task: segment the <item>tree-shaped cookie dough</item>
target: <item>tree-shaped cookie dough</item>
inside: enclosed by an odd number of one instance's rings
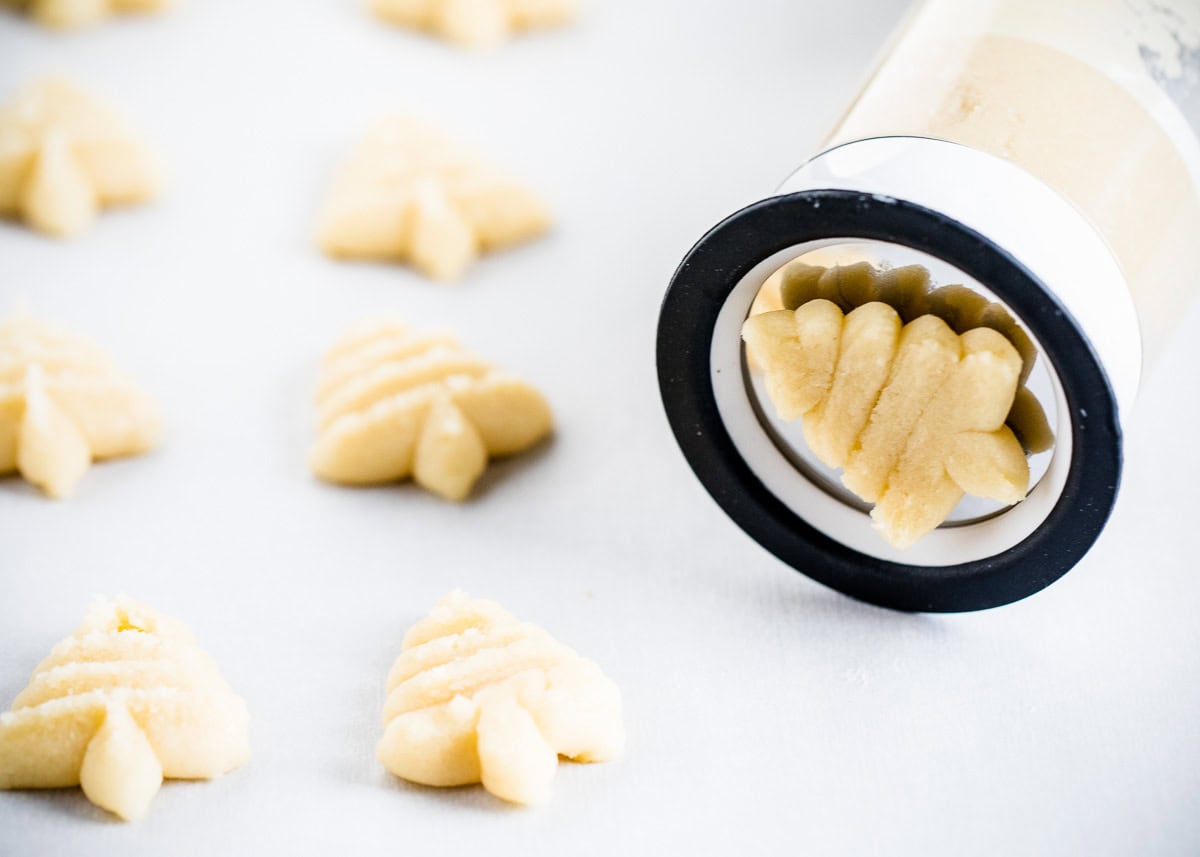
[[[114,601],[97,601],[73,635],[60,642],[36,669],[28,686],[14,700],[11,711],[0,715],[0,789],[81,787],[90,801],[129,821],[144,816],[163,779],[211,779],[241,765],[248,759],[248,715],[243,701],[229,688],[212,659],[195,645],[187,626],[126,598]]]
[[[575,15],[578,5],[577,0],[371,0],[371,8],[381,18],[405,26],[423,30],[465,47],[474,48],[491,47],[517,32],[564,23]]]
[[[492,794],[514,803],[535,804],[548,799],[559,756],[583,763],[614,759],[625,745],[619,690],[595,663],[583,659],[538,627],[520,622],[495,602],[470,598],[456,590],[441,600],[427,617],[408,630],[387,681],[388,694],[383,714],[385,732],[377,748],[377,758],[390,772],[405,779],[431,786],[456,786],[481,782]]]
[[[966,493],[1008,504],[1020,502],[1028,490],[1029,470],[1025,452],[1048,448],[1052,440],[1037,400],[1018,398],[1033,358],[1033,346],[1008,318],[984,318],[969,291],[955,287],[930,291],[924,268],[877,271],[866,265],[843,268],[799,270],[792,280],[784,276],[781,309],[749,317],[742,335],[765,374],[768,393],[781,419],[801,419],[804,436],[812,452],[826,465],[843,469],[843,484],[870,504],[875,526],[890,544],[907,548],[942,523]],[[1006,420],[1023,426],[1024,447]],[[987,325],[990,319],[995,327],[1013,324],[1008,336]],[[965,328],[960,336],[946,321],[946,317]],[[1014,339],[1032,356],[1023,360]]]
[[[159,11],[169,6],[170,0],[0,0],[0,4],[26,11],[44,25],[59,28],[76,28],[94,24],[111,15],[130,13],[143,13]]]
[[[149,450],[157,440],[161,423],[157,403],[117,370],[107,354],[86,339],[19,314],[0,323],[0,475],[16,472],[54,498],[68,497],[93,461],[133,455]]]
[[[1033,342],[1004,306],[960,285],[947,285],[934,288],[928,270],[920,265],[878,269],[866,262],[844,265],[822,266],[798,261],[785,266],[772,280],[776,285],[773,292],[764,287],[751,314],[782,308],[792,310],[811,300],[822,298],[835,304],[846,314],[869,302],[882,302],[892,307],[906,324],[926,314],[938,316],[960,335],[978,327],[986,327],[1003,334],[1020,354],[1022,362],[1020,382],[1006,421],[1028,453],[1039,453],[1053,445],[1053,435],[1041,405],[1026,385],[1038,356]],[[748,356],[754,358],[753,349],[748,345]]]
[[[423,487],[449,500],[464,500],[492,457],[514,454],[532,446],[552,432],[553,419],[548,404],[536,389],[462,350],[454,337],[447,333],[419,333],[394,320],[365,323],[351,330],[327,353],[319,376],[316,400],[320,433],[309,457],[312,470],[322,479],[345,484],[378,484],[412,477]]]
[[[68,237],[87,231],[102,207],[139,203],[155,196],[161,183],[157,159],[107,106],[62,79],[45,79],[24,90],[0,110],[0,215],[20,217],[42,232],[57,237]]]
[[[430,278],[449,280],[459,278],[480,253],[506,247],[534,238],[549,229],[550,217],[542,199],[476,153],[429,126],[408,117],[391,117],[374,127],[352,153],[336,177],[324,210],[318,234],[319,245],[330,256],[408,262]]]

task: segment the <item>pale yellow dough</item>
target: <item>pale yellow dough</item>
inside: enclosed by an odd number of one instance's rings
[[[427,276],[440,280],[458,279],[480,253],[507,247],[539,236],[550,227],[548,208],[537,195],[488,162],[484,157],[428,125],[408,117],[395,116],[378,123],[352,153],[336,177],[324,209],[318,233],[318,245],[330,256],[408,262]]]
[[[829,467],[844,468],[843,484],[870,504],[876,529],[894,546],[908,548],[943,522],[966,493],[1011,505],[1025,498],[1030,473],[1024,449],[1006,422],[1025,372],[1021,355],[1008,337],[988,327],[972,327],[959,336],[939,315],[927,312],[930,295],[915,287],[903,293],[908,275],[902,269],[888,278],[898,289],[891,299],[913,318],[906,324],[892,305],[871,299],[846,314],[830,297],[794,296],[784,278],[783,305],[801,301],[795,309],[774,310],[748,318],[742,334],[764,372],[769,395],[782,420],[801,419],[805,439],[813,453]],[[861,286],[862,278],[841,276],[842,288]]]
[[[228,686],[212,659],[196,646],[187,626],[124,597],[95,603],[73,635],[61,641],[35,670],[29,685],[14,700],[11,711],[0,714],[0,789],[81,787],[89,800],[128,821],[144,816],[163,779],[211,779],[245,763],[249,756],[247,708]]]
[[[157,403],[117,370],[106,353],[86,339],[19,314],[0,323],[0,475],[17,472],[52,498],[64,498],[72,493],[92,461],[141,454],[154,446],[160,431],[160,418]]]
[[[49,78],[28,87],[0,109],[0,215],[20,217],[40,232],[57,237],[72,237],[89,229],[101,207],[141,203],[156,195],[162,182],[158,160],[111,109],[63,79]]]
[[[896,268],[877,268],[868,262],[823,265],[796,261],[784,267],[765,283],[752,308],[751,315],[775,309],[795,310],[804,303],[819,298],[832,302],[846,314],[869,302],[882,302],[892,307],[903,323],[909,323],[923,315],[935,315],[960,335],[978,327],[991,328],[1006,337],[1021,357],[1020,382],[1006,421],[1028,453],[1047,451],[1053,445],[1053,434],[1042,406],[1026,385],[1038,356],[1036,346],[1024,330],[1003,306],[961,285],[933,286],[929,272],[924,266],[914,264]],[[752,347],[747,345],[752,365],[756,365]]]
[[[364,323],[346,333],[326,355],[319,378],[316,399],[319,433],[309,459],[313,472],[325,480],[347,484],[377,484],[412,478],[423,487],[449,500],[464,500],[485,469],[489,458],[517,453],[532,446],[552,432],[553,420],[548,404],[536,389],[465,352],[451,333],[421,333],[394,319]]]
[[[371,0],[371,8],[381,18],[405,26],[426,31],[464,47],[477,48],[494,46],[516,32],[561,24],[576,16],[578,0]]]
[[[377,759],[394,775],[430,786],[454,786],[479,783],[502,799],[521,804],[538,804],[548,799],[559,756],[580,762],[601,762],[620,755],[625,741],[619,689],[593,662],[585,660],[534,625],[520,622],[495,602],[473,599],[456,589],[441,600],[428,617],[415,624],[404,637],[402,651],[389,673],[383,719],[386,731],[377,748]]]
[[[0,0],[0,4],[26,11],[39,22],[47,26],[66,29],[83,27],[94,24],[111,15],[130,13],[143,13],[160,11],[170,6],[170,0]]]

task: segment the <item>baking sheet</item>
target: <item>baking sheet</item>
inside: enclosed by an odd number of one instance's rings
[[[162,401],[169,425],[161,450],[144,458],[94,467],[69,503],[47,502],[17,479],[0,481],[0,705],[10,701],[51,646],[74,627],[93,594],[125,592],[187,620],[251,708],[254,760],[211,784],[167,783],[142,823],[117,824],[73,791],[0,793],[0,854],[333,853],[487,849],[489,853],[1194,854],[1200,851],[1200,583],[1193,486],[1200,483],[1200,461],[1190,437],[1200,413],[1192,372],[1200,357],[1200,318],[1195,311],[1146,385],[1131,430],[1124,493],[1112,523],[1091,555],[1065,579],[1028,601],[982,615],[930,617],[892,613],[848,601],[784,567],[738,531],[703,493],[673,443],[659,404],[652,357],[657,306],[674,265],[705,228],[776,184],[819,142],[903,8],[902,0],[590,3],[578,25],[473,56],[374,21],[357,2],[181,0],[175,13],[59,37],[0,13],[0,95],[42,72],[64,71],[114,101],[160,148],[171,169],[170,191],[152,206],[105,215],[90,236],[62,246],[9,224],[0,225],[0,309],[24,296],[38,313],[96,337]],[[518,811],[475,788],[436,792],[395,781],[373,759],[385,675],[405,629],[452,585],[498,600],[602,664],[624,690],[629,751],[617,764],[561,767],[549,807]],[[304,466],[313,426],[309,400],[319,354],[348,322],[393,311],[424,327],[456,326],[469,347],[543,387],[559,418],[556,440],[533,454],[492,467],[476,500],[453,507],[407,485],[359,491],[318,484]],[[482,261],[459,286],[434,286],[401,267],[326,261],[310,240],[317,208],[335,163],[374,117],[397,107],[420,114],[481,145],[547,195],[559,219],[550,239]]]

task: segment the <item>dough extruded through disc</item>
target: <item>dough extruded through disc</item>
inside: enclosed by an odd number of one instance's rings
[[[894,547],[907,548],[944,522],[966,493],[1011,505],[1025,498],[1030,471],[1023,446],[1006,422],[1025,374],[1022,356],[1008,337],[989,327],[973,327],[958,335],[939,314],[913,312],[911,303],[895,296],[895,303],[912,316],[907,325],[892,304],[871,299],[845,314],[833,297],[791,296],[784,280],[783,305],[799,301],[798,306],[751,316],[743,326],[743,337],[765,375],[768,394],[782,420],[801,419],[805,440],[815,455],[829,467],[843,468],[843,483],[860,498],[875,505],[871,514],[876,528]],[[864,280],[842,273],[842,289],[853,288]]]
[[[891,268],[878,268],[867,262],[825,265],[796,261],[786,266],[769,279],[756,299],[751,315],[778,309],[795,310],[805,303],[820,298],[835,304],[846,315],[867,303],[880,302],[893,308],[903,323],[907,324],[924,315],[933,315],[943,320],[955,333],[962,335],[975,328],[986,327],[1002,334],[1013,346],[1021,357],[1020,383],[1005,422],[1029,453],[1044,452],[1053,445],[1053,433],[1041,404],[1026,385],[1039,355],[1034,342],[1004,306],[962,285],[933,286],[929,272],[924,266],[915,264]],[[757,366],[754,350],[748,345],[751,366]]]
[[[492,794],[517,804],[537,804],[548,799],[559,756],[580,762],[599,762],[615,758],[623,750],[624,734],[619,690],[594,662],[583,659],[536,626],[519,621],[495,602],[470,598],[456,590],[442,599],[428,616],[409,629],[387,681],[388,694],[383,713],[385,732],[377,748],[377,758],[390,772],[405,779],[432,786],[456,786],[481,782]]]
[[[229,688],[212,659],[196,646],[186,625],[127,598],[96,602],[74,634],[59,643],[35,671],[29,684],[14,700],[11,711],[0,715],[0,789],[81,787],[90,801],[129,821],[144,816],[163,779],[211,779],[245,763],[249,756],[247,712],[243,701]]]

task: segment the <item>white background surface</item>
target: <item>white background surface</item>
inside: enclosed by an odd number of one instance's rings
[[[673,443],[658,401],[652,350],[658,303],[675,263],[709,225],[772,187],[817,145],[902,10],[901,0],[831,3],[596,0],[572,29],[530,36],[480,57],[377,23],[352,0],[181,0],[177,13],[60,37],[0,13],[0,96],[42,71],[65,71],[114,101],[160,147],[174,178],[160,203],[106,216],[87,238],[62,246],[12,225],[0,225],[0,306],[25,295],[41,314],[95,336],[162,401],[170,426],[160,452],[92,469],[71,501],[54,504],[13,478],[0,482],[0,705],[10,701],[54,642],[72,630],[93,594],[126,592],[188,621],[252,710],[254,758],[246,768],[207,784],[167,783],[143,823],[123,826],[93,808],[77,791],[0,793],[0,854],[425,853],[682,853],[1180,855],[1200,854],[1200,597],[1195,365],[1200,361],[1200,314],[1194,313],[1144,389],[1131,431],[1124,493],[1112,523],[1090,556],[1062,581],[1031,600],[976,616],[907,616],[860,605],[820,587],[768,556],[729,522],[701,490]],[[395,782],[373,759],[385,675],[406,627],[453,585],[497,599],[601,663],[624,689],[630,748],[620,763],[560,767],[554,802],[538,811],[508,808],[478,788],[439,792]],[[360,491],[320,485],[306,471],[316,358],[345,324],[388,310],[424,326],[456,325],[469,346],[544,387],[559,417],[558,438],[543,450],[493,468],[475,501],[452,507],[408,485]],[[328,262],[310,242],[317,206],[335,163],[370,120],[393,107],[410,108],[483,145],[552,200],[560,225],[550,239],[484,261],[457,287],[431,285],[402,267]]]

